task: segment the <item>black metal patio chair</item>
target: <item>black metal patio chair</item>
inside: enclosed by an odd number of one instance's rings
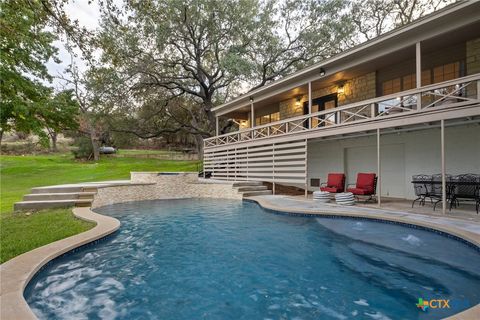
[[[412,208],[413,208],[416,201],[419,201],[420,205],[424,206],[426,198],[429,198],[431,203],[433,204],[433,200],[431,196],[432,190],[432,176],[430,175],[418,174],[420,175],[413,175],[412,178],[414,189],[415,194],[417,197],[412,203]]]
[[[475,201],[476,211],[478,215],[478,213],[480,198],[480,174],[460,174],[452,177],[452,197],[450,201],[450,211],[454,207],[460,206],[460,201]]]
[[[433,209],[435,210],[438,203],[442,202],[442,193],[443,189],[442,184],[442,174],[435,174],[433,175],[432,176],[432,185],[431,198],[435,200]],[[451,201],[451,195],[452,193],[450,189],[451,184],[450,184],[452,176],[450,174],[446,174],[445,176],[446,180],[446,199],[447,203]]]

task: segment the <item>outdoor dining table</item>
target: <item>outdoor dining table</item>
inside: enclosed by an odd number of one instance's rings
[[[452,206],[457,200],[457,196],[455,193],[455,188],[458,186],[475,186],[474,196],[473,198],[477,203],[476,210],[478,214],[479,209],[478,204],[480,197],[480,181],[458,181],[446,180],[446,198],[448,203],[450,200],[450,211]],[[434,181],[432,180],[427,181],[423,180],[412,180],[411,183],[414,184],[423,184],[425,189],[428,190],[427,185],[439,185],[443,182],[438,180]],[[434,203],[434,211],[437,204],[442,201],[441,194],[432,193],[427,195],[429,197],[435,196],[438,200]]]

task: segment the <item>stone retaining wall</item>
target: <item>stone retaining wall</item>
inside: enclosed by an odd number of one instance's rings
[[[242,199],[242,195],[232,188],[232,182],[226,183],[222,181],[217,183],[213,181],[198,179],[197,173],[182,173],[138,172],[131,172],[131,179],[132,183],[152,183],[147,185],[117,186],[99,188],[92,205],[93,208],[124,202],[161,199],[198,198],[213,198]]]

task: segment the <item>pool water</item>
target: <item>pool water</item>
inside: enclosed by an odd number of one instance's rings
[[[189,199],[185,200],[162,200],[126,203],[99,208],[97,212],[118,218],[123,224],[118,232],[102,241],[56,259],[35,276],[25,291],[26,300],[39,319],[350,319],[439,319],[480,302],[480,253],[463,243],[428,231],[366,220],[305,217],[271,214],[250,201]],[[448,309],[430,309],[425,312],[415,306],[419,299],[452,299],[460,302]]]

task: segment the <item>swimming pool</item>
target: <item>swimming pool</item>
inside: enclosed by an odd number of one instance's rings
[[[229,200],[188,199],[184,200],[162,200],[126,203],[95,209],[100,213],[117,217],[123,224],[118,232],[102,241],[56,259],[36,275],[25,291],[26,300],[40,319],[69,318],[84,319],[284,319],[437,319],[460,311],[480,302],[480,253],[463,243],[428,231],[366,220],[301,217],[270,214],[254,203]],[[430,309],[425,312],[416,307],[419,298],[428,299],[438,298],[459,301],[457,305],[448,309]]]

